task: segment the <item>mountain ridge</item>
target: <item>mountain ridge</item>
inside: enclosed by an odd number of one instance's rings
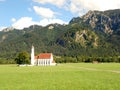
[[[87,13],[81,17],[74,18],[69,22],[72,23],[76,23],[74,22],[89,24],[93,30],[100,30],[106,33],[110,34],[114,33],[112,32],[118,29],[119,29],[120,25],[119,26],[120,20],[120,9],[116,9],[114,10],[100,11],[91,11],[91,10]]]
[[[72,18],[68,25],[52,24],[50,24],[44,27],[43,26],[33,25],[28,28],[24,28],[23,30],[16,30],[18,29],[9,30],[7,29],[3,31],[0,31],[0,57],[7,58],[14,58],[17,54],[18,53],[25,50],[26,51],[28,51],[30,53],[32,43],[35,47],[35,51],[36,53],[45,52],[52,52],[56,55],[61,56],[106,56],[119,56],[120,54],[120,28],[120,11],[119,9],[117,10],[110,10],[102,12],[103,11],[90,11],[81,17]],[[102,21],[101,19],[102,16]]]

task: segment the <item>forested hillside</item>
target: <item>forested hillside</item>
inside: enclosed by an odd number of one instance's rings
[[[0,32],[0,57],[3,58],[12,58],[16,57],[17,54],[22,51],[27,51],[30,53],[31,48],[32,44],[35,46],[35,53],[37,54],[41,52],[52,52],[54,55],[59,56],[64,56],[77,57],[81,56],[98,57],[116,56],[120,56],[120,10],[111,10],[107,11],[103,11],[105,12],[97,11],[89,11],[88,13],[81,17],[73,18],[68,25],[52,24],[49,25],[44,27],[35,25],[29,27],[22,30],[15,30],[17,29],[10,30],[6,29]]]

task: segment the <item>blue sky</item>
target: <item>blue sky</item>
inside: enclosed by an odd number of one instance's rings
[[[6,27],[13,27],[19,29],[23,29],[24,27],[28,27],[35,24],[44,26],[48,24],[53,23],[67,24],[73,17],[77,17],[82,15],[86,13],[87,13],[88,10],[98,10],[102,11],[110,9],[120,9],[120,0],[0,0],[0,30]]]

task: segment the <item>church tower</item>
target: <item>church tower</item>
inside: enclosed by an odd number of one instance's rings
[[[31,65],[34,65],[34,59],[35,61],[34,54],[34,46],[32,44],[31,55]]]

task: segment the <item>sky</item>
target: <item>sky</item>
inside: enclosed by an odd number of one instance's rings
[[[22,29],[26,27],[28,27],[32,25],[40,25],[45,26],[52,23],[67,24],[68,24],[70,20],[74,17],[82,16],[90,10],[97,10],[102,11],[112,9],[120,9],[120,0],[0,0],[0,30],[7,27],[12,27],[18,29]]]

